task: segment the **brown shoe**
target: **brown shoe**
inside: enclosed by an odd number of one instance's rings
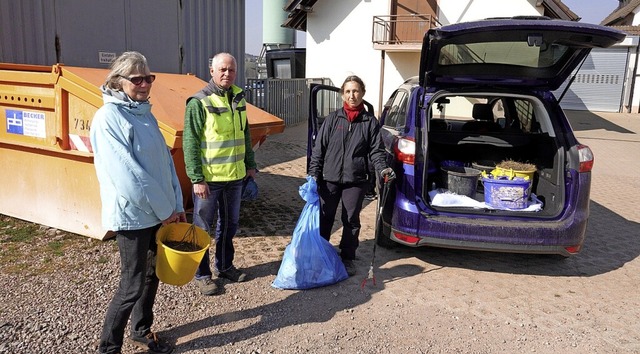
[[[247,276],[247,275],[236,268],[232,266],[232,267],[227,270],[221,272],[216,270],[214,271],[214,275],[215,275],[221,278],[225,278],[232,281],[237,282],[242,282],[246,280]]]
[[[155,332],[150,332],[146,336],[140,337],[132,336],[127,339],[130,344],[142,350],[146,350],[148,353],[161,354],[169,354],[173,352],[174,348],[168,343],[159,339]]]
[[[221,291],[220,287],[218,285],[213,279],[209,278],[204,278],[206,279],[196,279],[196,284],[197,284],[201,294],[207,296],[216,295],[220,293]]]

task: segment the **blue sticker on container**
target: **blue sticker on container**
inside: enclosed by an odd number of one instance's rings
[[[7,109],[6,111],[6,121],[7,133],[22,135],[41,138],[45,138],[46,136],[45,114],[41,112],[36,112],[12,110]]]
[[[22,111],[11,110],[7,109],[6,112],[6,123],[7,133],[23,135],[23,122]]]

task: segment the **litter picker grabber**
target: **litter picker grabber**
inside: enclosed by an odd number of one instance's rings
[[[361,284],[361,289],[363,289],[368,280],[371,279],[374,286],[376,285],[375,277],[373,272],[377,242],[378,238],[382,237],[383,221],[382,215],[384,206],[386,204],[390,188],[396,176],[385,176],[382,190],[382,194],[380,198],[378,198],[378,209],[376,215],[375,237],[374,242],[371,262],[369,270],[367,276],[363,280]]]

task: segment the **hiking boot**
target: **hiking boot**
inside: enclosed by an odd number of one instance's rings
[[[242,282],[246,280],[247,276],[247,275],[239,270],[233,266],[227,270],[221,272],[221,271],[214,270],[214,274],[219,277],[221,278],[225,278],[234,282]]]
[[[209,296],[219,294],[221,289],[219,287],[213,279],[209,278],[206,278],[202,279],[196,279],[196,283],[202,295]]]
[[[159,354],[167,354],[172,353],[174,348],[168,343],[161,340],[157,337],[156,333],[152,332],[142,337],[132,336],[126,339],[132,345],[142,350],[146,350],[148,353]]]
[[[353,260],[343,259],[342,261],[345,267],[348,276],[352,276],[356,274],[356,266]]]

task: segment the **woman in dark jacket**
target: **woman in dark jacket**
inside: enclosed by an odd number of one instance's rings
[[[369,163],[373,163],[375,169],[383,177],[394,176],[393,170],[386,166],[384,147],[380,137],[378,121],[373,114],[364,109],[363,97],[365,93],[365,85],[358,76],[352,75],[346,78],[340,89],[344,106],[328,115],[320,128],[313,149],[308,173],[316,179],[321,203],[320,222],[320,235],[329,241],[338,205],[342,200],[342,219],[343,229],[340,243],[341,257],[349,275],[354,275],[356,271],[354,263],[361,224],[360,217],[364,196],[370,186],[369,177],[370,172]]]

